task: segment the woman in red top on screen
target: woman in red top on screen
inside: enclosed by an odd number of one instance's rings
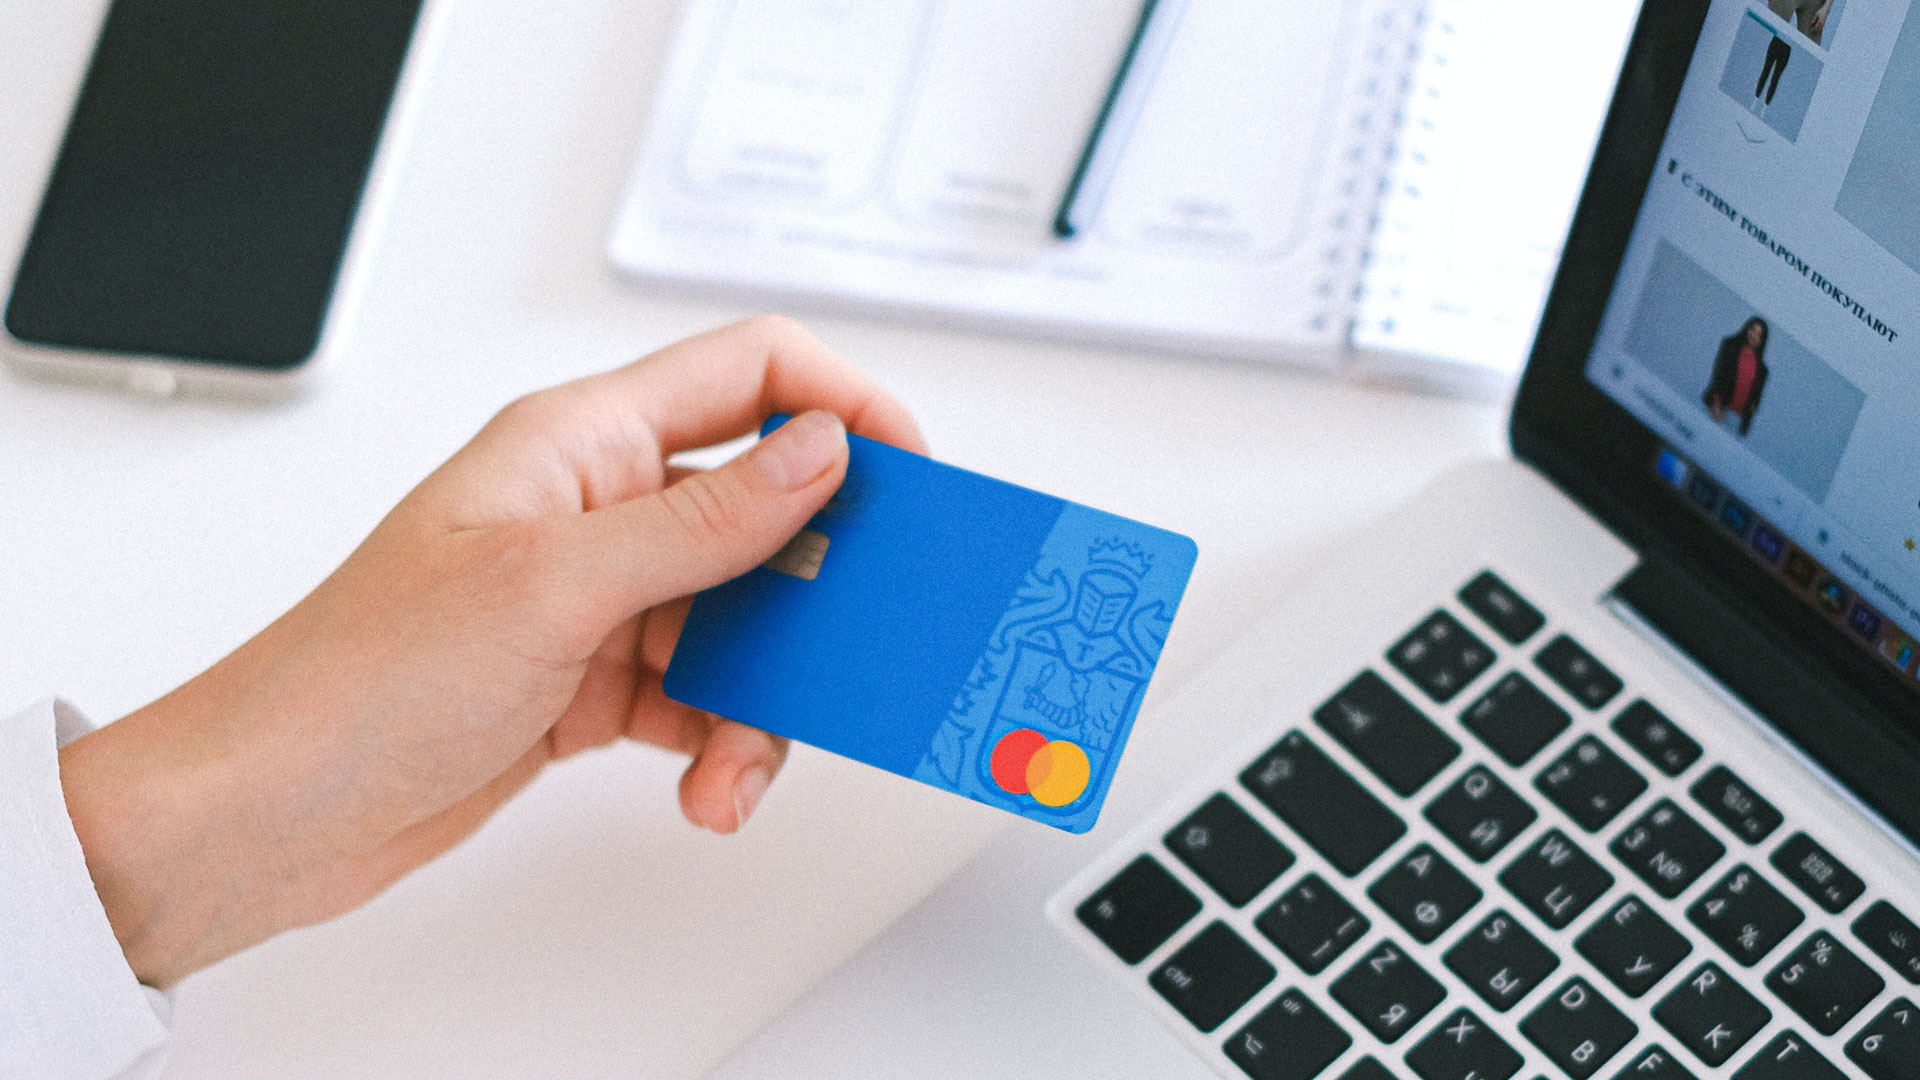
[[[1716,422],[1730,411],[1739,417],[1738,434],[1747,435],[1769,371],[1763,359],[1769,333],[1768,324],[1758,316],[1747,320],[1740,331],[1723,339],[1717,353],[1711,379],[1701,399]]]

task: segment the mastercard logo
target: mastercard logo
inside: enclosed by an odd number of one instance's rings
[[[1012,730],[999,739],[990,754],[989,773],[1002,789],[1014,795],[1030,795],[1041,804],[1052,807],[1065,806],[1081,796],[1090,781],[1090,763],[1085,751],[1071,741],[1050,739],[1032,728]]]

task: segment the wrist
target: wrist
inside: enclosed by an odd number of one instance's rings
[[[60,751],[61,782],[69,814],[97,894],[132,970],[142,983],[163,988],[227,954],[218,943],[219,914],[235,890],[231,868],[224,865],[219,823],[214,819],[216,758],[191,754],[190,748],[156,736],[168,723],[162,701],[72,742]]]

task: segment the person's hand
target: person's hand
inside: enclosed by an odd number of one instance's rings
[[[399,504],[348,560],[306,599],[227,658],[163,699],[65,747],[60,764],[69,809],[110,922],[141,981],[159,987],[281,931],[349,911],[470,833],[549,761],[625,736],[693,755],[679,788],[686,818],[721,833],[735,830],[752,811],[787,752],[783,740],[667,700],[659,685],[693,592],[744,573],[779,550],[840,486],[847,460],[845,428],[922,453],[925,447],[906,409],[789,320],[761,317],[695,337],[620,369],[516,400]],[[668,455],[744,435],[775,411],[796,417],[729,464],[703,473],[669,467]]]
[[[1826,0],[1814,10],[1808,22],[1809,35],[1818,41],[1822,35],[1828,18],[1831,6],[1831,0]]]

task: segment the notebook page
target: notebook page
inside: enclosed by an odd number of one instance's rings
[[[1432,0],[1352,335],[1374,370],[1442,377],[1453,367],[1454,380],[1504,386],[1520,370],[1526,356],[1639,7],[1637,0],[1588,0],[1579,4],[1542,3],[1537,0]]]
[[[1139,13],[1138,3],[1088,0],[690,0],[609,245],[614,262],[638,274],[734,288],[758,295],[910,310],[923,315],[1070,337],[1332,366],[1340,364],[1368,225],[1391,132],[1392,101],[1410,51],[1415,0],[1190,0],[1094,227],[1069,242],[1053,237],[1050,222]]]

